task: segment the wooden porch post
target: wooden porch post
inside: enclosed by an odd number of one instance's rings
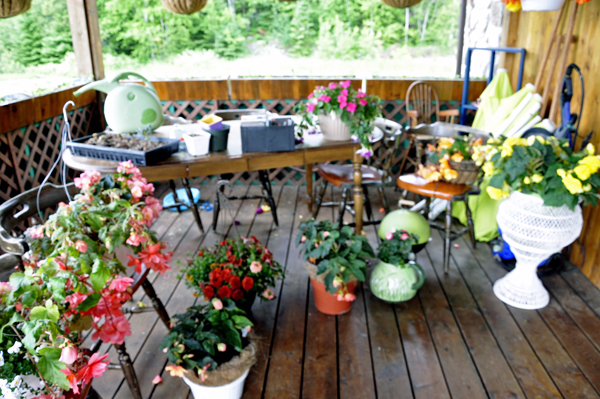
[[[96,0],[67,0],[68,11],[72,35],[73,46],[77,62],[78,72],[79,76],[93,76],[94,80],[103,79],[105,75],[102,54],[101,38],[100,37],[98,15]]]

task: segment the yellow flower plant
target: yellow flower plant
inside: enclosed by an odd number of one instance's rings
[[[567,140],[561,140],[551,137],[532,136],[526,139],[502,137],[498,139],[491,139],[478,149],[485,154],[485,160],[476,160],[483,163],[482,170],[485,176],[491,178],[486,190],[492,199],[506,198],[512,190],[541,196],[547,206],[559,206],[566,205],[573,210],[581,199],[585,204],[598,204],[600,184],[600,156],[596,154],[594,146],[590,144],[578,152],[571,151]]]
[[[484,155],[473,150],[480,147],[482,143],[482,138],[471,138],[466,135],[461,137],[442,137],[438,139],[436,143],[427,145],[427,152],[430,165],[426,167],[419,164],[418,174],[429,182],[443,180],[451,182],[458,177],[458,172],[452,168],[452,163],[457,164],[463,162],[477,161],[479,159],[483,159]],[[481,162],[477,164],[480,166]]]

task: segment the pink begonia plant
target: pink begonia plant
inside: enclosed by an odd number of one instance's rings
[[[361,90],[354,90],[350,80],[338,82],[332,82],[326,86],[317,86],[313,92],[308,95],[307,102],[298,104],[294,110],[303,117],[300,127],[301,131],[315,125],[316,121],[314,117],[320,114],[327,114],[334,113],[340,115],[342,121],[349,125],[351,135],[361,144],[362,148],[356,152],[364,157],[370,157],[372,153],[372,147],[370,142],[374,120],[381,115],[380,105],[381,101],[376,95],[368,95]]]
[[[170,267],[171,253],[165,252],[166,244],[159,241],[149,228],[162,210],[159,200],[153,197],[154,186],[146,180],[130,160],[120,164],[115,175],[103,177],[96,171],[86,171],[73,181],[81,191],[70,204],[61,203],[55,213],[41,226],[32,227],[26,232],[31,250],[24,258],[25,273],[19,272],[11,274],[10,283],[0,283],[0,310],[10,322],[0,327],[5,332],[11,330],[31,361],[36,357],[46,366],[36,368],[44,385],[39,397],[56,398],[60,388],[78,393],[82,385],[103,374],[108,366],[107,355],[91,354],[80,348],[80,332],[92,329],[92,339],[114,344],[123,344],[125,337],[132,335],[130,322],[123,312],[122,305],[131,298],[133,279],[121,274],[127,271],[114,252],[118,247],[125,246],[133,250],[134,256],[129,255],[129,266],[135,266],[135,271],[141,273],[144,267],[164,274]]]

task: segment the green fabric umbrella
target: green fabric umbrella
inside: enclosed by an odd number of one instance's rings
[[[482,93],[480,97],[481,101],[472,126],[475,128],[484,129],[486,125],[486,122],[490,120],[501,105],[501,100],[514,94],[513,92],[507,70],[505,69],[498,69],[495,76],[490,83]]]
[[[534,85],[528,83],[526,86],[517,92],[510,96],[502,99],[500,103],[500,106],[486,124],[484,130],[490,131],[496,137],[500,135],[514,120],[519,115],[510,115],[521,105],[524,107],[529,104],[533,96]],[[514,118],[507,124],[504,123],[512,117]],[[530,100],[525,101],[528,97]]]

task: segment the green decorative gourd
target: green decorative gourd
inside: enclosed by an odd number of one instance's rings
[[[410,262],[402,266],[397,266],[381,261],[379,262],[372,272],[370,279],[370,288],[372,293],[378,298],[385,301],[394,303],[407,301],[411,299],[416,295],[417,291],[423,284],[425,280],[424,273],[420,266],[414,262]]]
[[[398,209],[386,215],[381,222],[378,234],[381,239],[385,239],[386,233],[396,231],[405,230],[410,233],[415,235],[419,238],[416,243],[418,245],[425,244],[429,241],[431,234],[429,225],[427,221],[423,216],[416,212],[404,209]]]

